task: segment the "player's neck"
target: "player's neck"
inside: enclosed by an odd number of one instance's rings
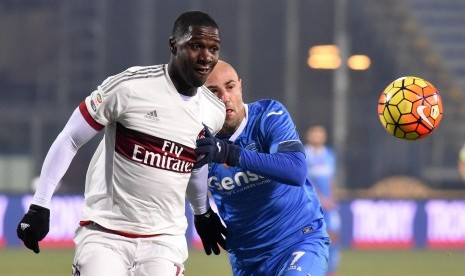
[[[225,123],[223,126],[223,127],[218,133],[218,135],[223,136],[232,136],[239,128],[245,119],[246,117],[246,112],[244,107],[241,112],[242,116],[233,124],[229,124]]]
[[[314,145],[310,146],[312,147],[314,152],[318,153],[323,151],[325,147],[323,146],[325,145]]]
[[[179,93],[182,95],[190,97],[195,96],[197,92],[197,87],[191,87],[190,89],[181,91],[179,89],[178,92]]]
[[[182,95],[190,97],[195,96],[197,92],[197,87],[193,87],[187,84],[180,75],[174,68],[176,68],[173,66],[168,66],[168,74],[174,86],[178,92]]]

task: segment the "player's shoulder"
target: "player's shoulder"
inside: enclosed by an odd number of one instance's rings
[[[126,69],[125,72],[129,73],[133,75],[144,75],[152,73],[163,72],[164,72],[165,68],[165,65],[163,64],[157,64],[159,65],[141,66],[133,66]]]
[[[252,103],[263,107],[283,106],[283,104],[277,100],[273,99],[268,99],[264,98],[266,99],[261,99],[254,102]]]
[[[212,106],[225,112],[225,107],[224,103],[207,88],[205,86],[201,86],[200,88],[199,86],[198,92],[201,93],[201,99],[203,99],[206,104],[212,105]]]
[[[212,130],[212,132],[217,133],[223,126],[226,115],[226,109],[224,103],[209,90],[205,86],[201,86],[198,90],[201,102],[202,110],[202,122],[209,126]]]
[[[120,85],[122,85],[138,80],[143,79],[156,78],[161,77],[165,75],[165,64],[158,64],[160,65],[142,66],[134,66],[130,67],[123,71],[118,74],[113,75],[109,77],[102,83],[101,88],[102,90],[107,91],[111,90]]]
[[[273,115],[282,115],[286,113],[287,113],[287,111],[284,105],[280,102],[276,100],[272,99],[262,99],[257,101],[249,104],[249,113],[254,114],[261,114],[265,116],[266,117]]]

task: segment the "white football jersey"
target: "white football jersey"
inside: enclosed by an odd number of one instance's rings
[[[82,220],[95,222],[106,228],[143,235],[166,234],[184,234],[187,224],[185,216],[185,197],[186,189],[196,157],[194,150],[196,141],[203,132],[203,122],[215,133],[221,129],[225,118],[225,108],[223,103],[205,87],[199,87],[195,96],[186,97],[178,93],[168,74],[168,64],[143,67],[132,67],[122,73],[108,78],[80,105],[81,112],[89,124],[97,129],[105,128],[105,134],[90,163],[86,177],[85,200]]]

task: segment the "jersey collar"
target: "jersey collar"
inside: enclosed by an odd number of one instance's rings
[[[248,121],[248,105],[244,103],[245,115],[245,116],[241,123],[237,129],[229,139],[229,141],[234,142],[243,131],[245,128]]]

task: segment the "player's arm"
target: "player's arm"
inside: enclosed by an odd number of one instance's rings
[[[208,172],[208,165],[204,165],[203,167],[193,170],[186,192],[194,215],[194,223],[196,230],[200,237],[205,251],[208,256],[213,251],[215,255],[221,254],[219,246],[226,250],[225,240],[224,236],[226,236],[226,229],[218,216],[210,207],[208,197],[208,188],[207,184]]]
[[[267,112],[263,114],[263,123],[261,127],[265,137],[269,145],[268,153],[262,153],[245,149],[214,137],[205,127],[206,137],[197,140],[196,154],[206,156],[195,165],[201,165],[208,162],[221,163],[225,163],[230,166],[239,166],[244,169],[254,172],[278,182],[285,184],[296,186],[304,185],[307,173],[307,169],[304,148],[298,137],[293,123],[286,109],[278,102],[272,100],[269,104]]]
[[[50,213],[49,209],[52,196],[59,182],[66,172],[79,148],[96,135],[98,131],[89,125],[82,115],[78,107],[73,113],[64,128],[53,143],[47,154],[42,167],[38,186],[28,211],[18,225],[17,234],[27,247],[36,253],[40,253],[38,242],[44,238],[49,230],[49,217]]]
[[[189,201],[192,211],[194,215],[200,215],[206,213],[210,208],[208,197],[208,188],[207,184],[208,172],[208,166],[206,165],[198,169],[194,169],[191,174],[186,191],[186,195]]]
[[[304,153],[300,151],[292,151],[272,153],[273,154],[262,153],[245,149],[241,149],[240,159],[238,165],[242,168],[281,183],[296,186],[301,186],[305,183],[307,172],[305,157]]]
[[[197,147],[195,151],[198,156],[205,155],[200,161],[196,163],[197,167],[209,162],[220,163],[224,163],[230,166],[239,166],[244,169],[254,172],[278,182],[295,186],[300,186],[304,184],[306,178],[307,170],[303,145],[298,141],[293,141],[281,144],[278,148],[278,152],[270,154],[253,151],[241,148],[238,146],[217,138],[212,135],[207,127],[205,127],[206,137],[197,140]]]
[[[305,184],[307,173],[307,167],[304,147],[301,142],[297,133],[296,128],[289,113],[283,105],[277,101],[263,102],[265,108],[260,120],[260,131],[267,148],[262,152],[253,151],[246,149],[241,149],[241,154],[239,162],[239,166],[244,169],[251,171],[275,181],[285,184],[295,186],[301,186]]]

